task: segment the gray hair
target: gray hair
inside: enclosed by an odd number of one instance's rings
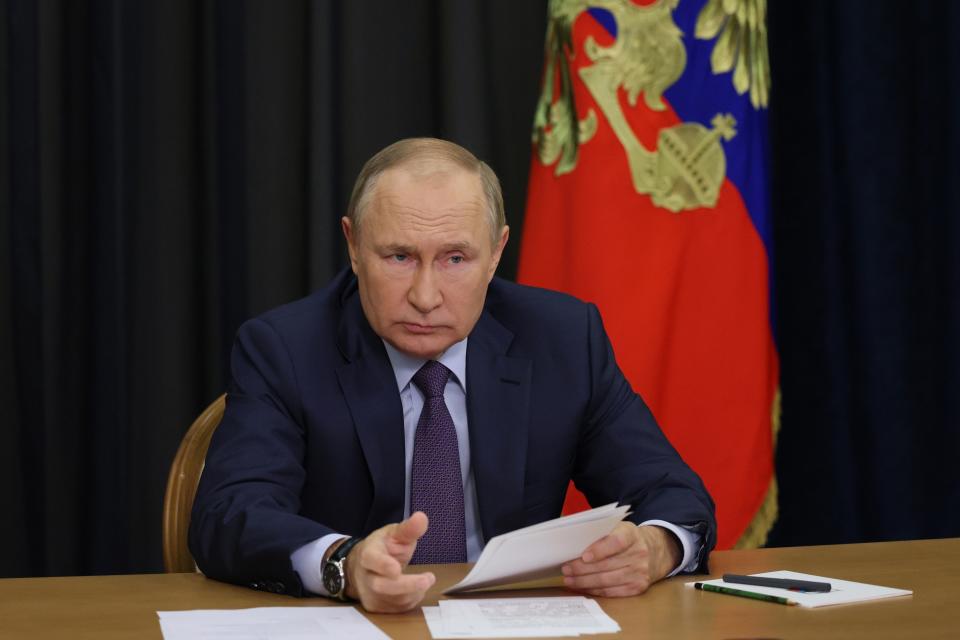
[[[387,170],[407,163],[424,161],[456,166],[479,176],[486,201],[486,208],[490,225],[492,245],[496,245],[501,231],[506,223],[502,193],[499,181],[493,170],[469,151],[454,143],[439,139],[422,137],[404,139],[391,144],[377,153],[366,162],[357,177],[347,209],[347,216],[355,232],[359,233],[360,223],[373,195],[378,178]]]

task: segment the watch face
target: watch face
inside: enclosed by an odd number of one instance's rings
[[[322,577],[324,586],[331,595],[339,595],[343,587],[343,578],[340,570],[338,566],[332,563],[326,563],[323,570]]]

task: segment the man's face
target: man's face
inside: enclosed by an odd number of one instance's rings
[[[397,349],[412,356],[433,359],[469,334],[481,314],[488,284],[494,274],[508,236],[508,228],[504,227],[496,245],[492,247],[489,222],[480,177],[458,168],[438,167],[431,172],[413,171],[400,166],[380,174],[358,233],[345,216],[342,221],[353,269],[358,279],[361,303],[366,317],[376,333]]]

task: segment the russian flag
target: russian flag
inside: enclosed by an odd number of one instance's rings
[[[771,226],[768,189],[767,113],[755,86],[759,78],[746,73],[755,95],[737,93],[733,76],[746,71],[716,72],[717,57],[758,55],[763,16],[723,16],[720,0],[634,2],[597,2],[608,8],[549,17],[545,88],[538,115],[518,275],[519,282],[565,291],[599,306],[621,369],[652,410],[665,433],[690,466],[701,475],[717,505],[718,548],[762,545],[776,516],[776,485],[773,463],[774,427],[778,419],[779,362],[771,322]],[[698,17],[702,32],[713,24],[714,38],[696,38]],[[572,105],[577,121],[563,120],[565,105]],[[575,509],[580,498],[571,493],[566,510]],[[766,71],[754,63],[752,74]]]

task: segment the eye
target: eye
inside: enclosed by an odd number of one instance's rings
[[[464,261],[464,257],[461,255],[455,255],[450,257],[450,262],[453,264],[460,264]]]
[[[392,261],[400,263],[406,262],[408,260],[408,256],[404,254],[394,254],[389,257]]]

